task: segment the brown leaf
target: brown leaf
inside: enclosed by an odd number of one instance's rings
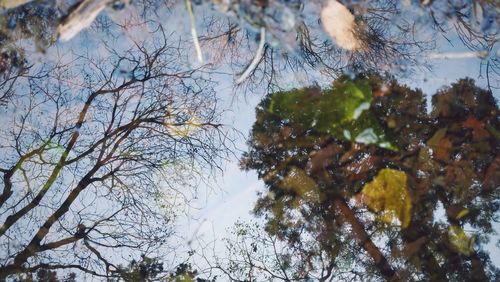
[[[381,163],[383,157],[371,155],[367,155],[362,158],[362,159],[358,161],[354,161],[350,163],[346,166],[346,170],[349,172],[349,180],[352,181],[360,180],[365,178],[365,173],[373,170],[376,169],[379,164]]]
[[[340,164],[342,164],[349,160],[357,154],[361,149],[361,145],[357,143],[352,143],[350,150],[343,154],[339,161]]]
[[[312,155],[310,159],[306,165],[306,171],[308,174],[312,174],[321,170],[328,166],[329,162],[338,154],[343,151],[343,147],[341,145],[333,143],[317,151]]]
[[[434,157],[441,160],[445,161],[449,161],[449,154],[448,150],[452,147],[452,144],[446,136],[447,128],[442,128],[438,130],[437,130],[433,136],[427,141],[427,144],[432,148]]]
[[[449,218],[454,219],[459,219],[464,217],[468,211],[463,207],[459,205],[453,204],[455,205],[451,205],[446,208],[446,213]],[[467,211],[466,213],[463,211]]]
[[[467,120],[463,122],[462,126],[465,128],[472,129],[473,140],[477,141],[482,139],[487,138],[491,135],[489,133],[485,128],[485,123],[479,120],[472,116],[470,116]]]
[[[393,250],[393,256],[398,257],[405,258],[409,258],[411,257],[419,251],[426,242],[428,237],[424,236],[423,236],[414,241],[405,244],[405,245],[402,250]]]
[[[445,161],[449,161],[449,149],[452,148],[452,144],[449,140],[448,138],[443,138],[435,149],[436,149],[435,153],[435,157],[438,159],[444,160]]]
[[[280,136],[282,140],[287,140],[292,134],[293,130],[291,126],[286,126],[286,125],[282,127],[280,131]]]
[[[492,190],[497,188],[500,184],[500,156],[497,156],[491,163],[486,171],[485,177],[484,178],[483,185],[486,190]]]

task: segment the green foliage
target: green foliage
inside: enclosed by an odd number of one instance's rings
[[[315,88],[309,88],[276,93],[271,96],[269,104],[267,108],[270,113],[275,114],[285,121],[292,123],[296,126],[313,129],[321,133],[327,133],[339,140],[343,140],[352,141],[364,144],[375,144],[381,147],[396,150],[396,147],[390,142],[385,134],[383,129],[370,109],[373,100],[371,89],[366,79],[361,79],[351,80],[345,77],[335,82],[332,88],[321,91]]]
[[[150,281],[155,280],[158,276],[164,272],[163,264],[156,258],[150,258],[144,255],[141,257],[141,261],[132,260],[129,265],[125,268],[119,270],[118,272],[122,280],[126,282],[141,281]]]
[[[198,277],[198,271],[192,267],[193,266],[189,263],[182,263],[177,266],[175,273],[171,273],[169,277],[165,280],[171,282],[212,282],[216,280],[216,277],[213,278],[213,280],[208,280],[201,278]]]
[[[77,281],[76,278],[76,274],[72,272],[64,276],[58,275],[57,271],[42,268],[33,273],[28,273],[22,274],[17,277],[13,278],[13,281],[26,282],[73,282]]]
[[[293,246],[300,246],[300,236],[309,236],[318,240],[318,244],[331,260],[347,258],[341,253],[354,253],[353,268],[360,267],[365,271],[363,280],[379,277],[384,269],[377,265],[368,263],[364,255],[374,251],[365,247],[367,240],[380,240],[386,244],[381,251],[390,263],[401,262],[400,279],[412,281],[417,277],[424,280],[473,279],[494,280],[498,272],[476,238],[479,233],[484,239],[494,232],[492,224],[500,208],[497,198],[500,179],[500,141],[495,134],[500,131],[499,110],[490,92],[476,87],[471,79],[461,80],[434,96],[432,114],[427,113],[423,93],[372,74],[366,78],[349,81],[346,77],[334,83],[332,88],[322,91],[315,88],[302,89],[272,94],[265,98],[257,109],[257,119],[252,129],[248,150],[241,162],[243,168],[255,170],[269,189],[259,199],[254,209],[255,214],[266,218],[266,232]],[[346,128],[358,134],[366,127],[377,128],[399,151],[389,150],[373,142],[366,144],[345,136],[342,131]],[[437,218],[439,204],[446,210],[446,218]],[[359,114],[355,111],[365,102],[370,102],[370,107]],[[356,217],[368,236],[362,237],[363,230],[354,228]],[[465,223],[473,227],[472,232],[462,233]],[[348,204],[343,210],[336,209],[339,200]],[[365,238],[362,245],[356,244],[358,238]],[[348,208],[355,217],[347,218]]]
[[[198,271],[192,267],[191,263],[181,263],[176,267],[174,272],[169,273],[163,266],[163,263],[157,258],[150,258],[143,255],[140,262],[133,260],[126,268],[122,268],[118,273],[120,278],[116,281],[134,282],[139,281],[157,281],[180,282],[207,282],[214,281],[216,280],[208,280],[198,277]]]

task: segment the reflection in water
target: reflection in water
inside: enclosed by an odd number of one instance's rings
[[[479,281],[494,280],[498,273],[482,246],[493,232],[492,223],[499,208],[498,201],[500,127],[496,103],[490,93],[475,86],[473,80],[462,80],[433,96],[433,110],[427,115],[423,95],[393,81],[386,81],[375,75],[351,81],[343,78],[324,91],[314,88],[269,94],[257,108],[257,120],[253,127],[249,143],[250,149],[243,158],[242,165],[246,170],[256,170],[268,189],[259,199],[254,211],[266,220],[265,230],[272,236],[287,243],[301,259],[285,265],[283,272],[295,279],[340,277],[366,280],[381,276],[388,280],[475,280]],[[386,137],[397,149],[386,149],[377,142],[357,142],[354,132],[349,139],[342,135],[337,122],[352,116],[345,104],[355,103],[365,85],[370,85],[366,91],[374,99],[358,118],[369,114]],[[365,122],[355,127],[352,122],[344,126],[351,132],[361,131],[372,124]],[[439,218],[436,214],[441,205],[445,210],[446,218]],[[354,270],[346,273],[337,266],[347,264]],[[242,265],[248,271],[260,272],[247,265]],[[335,96],[339,106],[328,101]]]
[[[484,248],[498,215],[499,149],[500,131],[498,109],[492,94],[500,88],[499,35],[499,8],[496,0],[442,0],[428,1],[362,0],[272,0],[136,1],[82,0],[60,1],[0,0],[0,189],[0,280],[8,275],[19,278],[38,276],[41,282],[77,270],[78,276],[133,281],[163,277],[182,281],[216,274],[199,272],[206,267],[169,257],[172,219],[179,213],[179,200],[189,206],[190,189],[207,170],[221,167],[220,159],[231,153],[232,131],[222,124],[223,112],[216,103],[228,93],[215,93],[218,84],[232,84],[236,93],[268,93],[260,105],[242,167],[257,172],[267,188],[254,209],[265,222],[263,228],[242,223],[236,226],[237,242],[228,238],[228,251],[206,262],[230,279],[251,280],[436,280],[495,280],[500,276]],[[396,82],[432,67],[433,59],[457,59],[479,57],[480,71],[469,75],[481,75],[486,89],[477,88],[472,79],[464,79],[432,96],[432,111],[427,112],[425,95]],[[462,42],[466,50],[438,46],[447,41],[452,45]]]
[[[74,56],[69,64],[63,54],[57,63],[47,63],[31,67],[17,75],[9,85],[12,91],[2,108],[0,173],[2,177],[0,196],[0,281],[9,275],[19,275],[42,271],[72,269],[97,277],[134,277],[132,272],[140,268],[135,262],[130,264],[130,270],[123,270],[121,256],[135,257],[162,249],[166,254],[169,249],[165,241],[172,235],[172,222],[178,202],[196,183],[196,175],[201,170],[215,169],[226,154],[231,137],[220,123],[220,114],[212,83],[200,73],[175,62],[172,58],[178,58],[178,47],[165,37],[159,42],[144,42],[125,52],[110,50],[110,56]],[[151,264],[152,274],[158,274],[156,260],[144,256],[141,263]],[[130,75],[122,75],[120,71],[124,61],[132,63],[133,67]]]

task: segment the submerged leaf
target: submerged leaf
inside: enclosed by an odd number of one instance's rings
[[[59,25],[57,30],[59,38],[63,41],[67,41],[74,37],[81,31],[89,27],[100,13],[106,8],[107,1],[91,0],[85,0],[78,4],[77,8],[69,14],[67,18],[62,22]]]
[[[485,123],[479,120],[472,116],[469,116],[466,121],[463,122],[463,127],[468,129],[472,129],[473,140],[481,140],[489,137],[490,136],[489,132],[485,129]]]
[[[319,189],[315,181],[303,170],[297,167],[292,166],[288,174],[280,183],[280,187],[283,189],[291,190],[302,198],[309,201],[317,202],[319,199]]]
[[[432,149],[434,153],[436,158],[439,159],[446,161],[449,159],[449,151],[452,146],[451,142],[447,137],[446,139],[447,128],[442,128],[438,130],[437,130],[435,134],[427,141],[427,143]]]
[[[411,198],[407,186],[407,176],[405,172],[393,169],[382,169],[372,181],[364,185],[361,194],[362,201],[367,205],[369,209],[376,213],[379,213],[379,220],[386,223],[393,224],[395,219],[398,219],[403,229],[404,228],[408,227],[411,219],[411,213],[412,205]]]
[[[462,210],[457,214],[456,219],[460,219],[468,215],[469,214],[469,210],[468,209],[464,209]]]
[[[194,113],[188,109],[179,109],[173,112],[167,111],[167,115],[164,122],[164,125],[172,136],[179,137],[187,137],[192,136],[202,127],[202,123],[199,117]]]
[[[321,21],[325,30],[335,42],[339,46],[347,50],[353,51],[358,49],[362,46],[361,41],[356,34],[357,26],[354,15],[349,10],[347,7],[335,0],[330,0],[321,11]]]
[[[468,256],[469,255],[473,252],[474,244],[475,242],[474,237],[470,237],[466,234],[462,228],[456,225],[451,225],[449,228],[448,233],[448,237],[451,244],[455,250],[461,254]]]

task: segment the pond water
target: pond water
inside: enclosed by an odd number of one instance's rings
[[[170,1],[148,0],[34,0],[0,0],[0,281],[410,281],[495,281],[500,279],[499,199],[500,185],[500,124],[498,102],[500,95],[500,5],[494,0],[375,1],[297,0],[200,0]]]

